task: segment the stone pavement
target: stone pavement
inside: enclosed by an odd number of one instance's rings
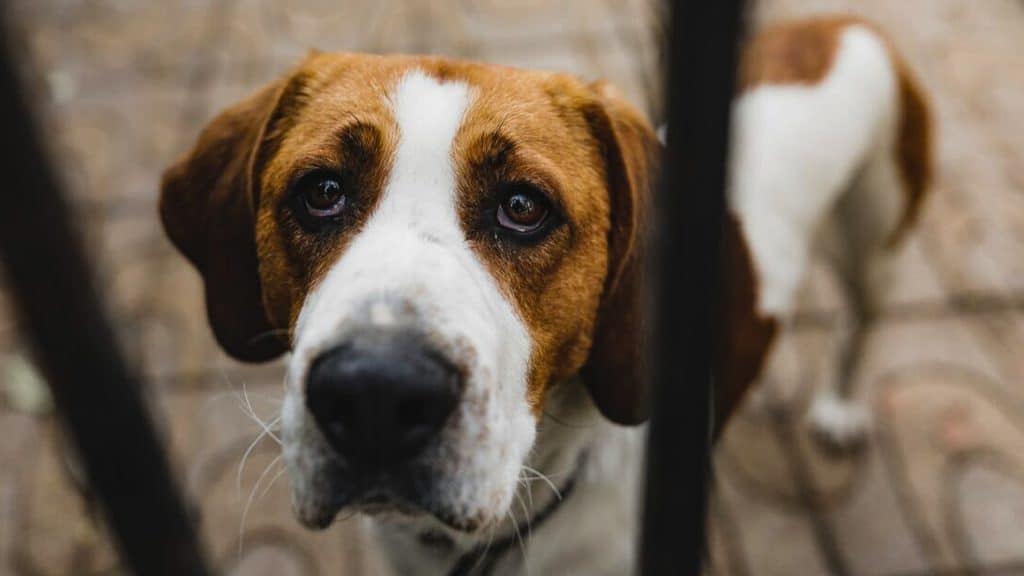
[[[766,0],[758,4],[752,23],[820,11],[856,10],[887,27],[934,98],[940,130],[938,181],[919,230],[902,248],[885,320],[871,336],[858,390],[876,414],[868,449],[847,457],[826,456],[811,442],[800,418],[810,392],[829,366],[830,322],[839,303],[828,273],[817,269],[806,288],[807,312],[780,348],[779,370],[770,375],[767,409],[743,411],[718,450],[710,523],[714,574],[757,575],[1024,574],[1024,100],[1024,3],[1014,0]],[[380,574],[373,552],[344,524],[326,533],[306,533],[292,520],[275,442],[265,437],[253,444],[261,429],[252,416],[271,422],[281,393],[281,367],[237,365],[217,350],[206,326],[198,277],[165,241],[155,217],[156,182],[162,169],[191,143],[199,128],[213,113],[283,71],[309,49],[428,52],[561,70],[614,81],[645,109],[656,111],[658,84],[653,35],[659,23],[647,0],[460,0],[280,3],[267,0],[136,2],[125,0],[14,0],[9,3],[39,97],[48,138],[72,191],[81,224],[126,347],[151,378],[153,401],[171,443],[182,482],[200,509],[203,534],[222,573],[245,574]],[[45,403],[31,397],[31,375],[5,306],[0,325],[0,574],[48,575],[118,573],[116,559],[78,494]]]

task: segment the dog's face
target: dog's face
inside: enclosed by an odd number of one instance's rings
[[[550,388],[583,372],[599,408],[615,420],[629,422],[642,418],[642,390],[639,386],[638,228],[656,141],[642,117],[604,86],[587,86],[565,76],[435,59],[316,54],[288,76],[219,116],[204,132],[194,150],[165,174],[160,210],[169,236],[204,274],[210,321],[221,345],[241,360],[263,360],[291,348],[281,426],[297,515],[307,526],[326,527],[341,509],[427,513],[455,529],[473,531],[501,520],[509,508]]]

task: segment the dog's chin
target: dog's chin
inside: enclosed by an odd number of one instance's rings
[[[371,517],[383,523],[392,523],[415,527],[417,532],[436,531],[472,535],[491,525],[483,515],[464,516],[455,512],[451,506],[447,506],[429,497],[405,496],[391,489],[378,488],[357,494],[343,489],[334,489],[323,495],[315,505],[294,506],[296,517],[306,527],[313,530],[324,530],[334,523],[359,515]]]
[[[333,493],[322,495],[316,499],[305,498],[293,492],[293,512],[298,521],[307,528],[313,530],[323,530],[332,525],[340,516],[351,500],[349,496],[331,491]]]

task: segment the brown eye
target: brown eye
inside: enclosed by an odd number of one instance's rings
[[[316,172],[303,178],[299,185],[299,193],[303,201],[306,212],[311,216],[317,218],[331,218],[339,215],[345,207],[346,201],[346,194],[339,176],[325,172]]]
[[[498,224],[502,227],[520,233],[528,233],[537,230],[545,221],[550,210],[548,202],[539,192],[521,189],[516,189],[511,192],[499,206],[497,213]]]

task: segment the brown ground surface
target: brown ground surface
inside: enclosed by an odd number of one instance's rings
[[[887,317],[871,336],[858,390],[877,415],[868,448],[855,456],[830,459],[811,443],[799,417],[811,390],[829,367],[830,330],[816,322],[801,323],[785,340],[786,363],[771,379],[771,410],[740,414],[717,453],[717,481],[710,510],[715,574],[1024,574],[1024,60],[1024,4],[1018,0],[770,0],[758,6],[755,22],[826,10],[851,10],[870,16],[889,29],[934,99],[941,131],[939,178],[919,229],[901,251]],[[268,0],[140,2],[114,1],[17,0],[10,3],[29,60],[35,66],[50,142],[61,163],[125,345],[149,374],[159,415],[172,443],[181,480],[201,509],[203,533],[222,572],[242,574],[376,574],[366,548],[344,527],[317,534],[302,531],[292,519],[272,440],[257,443],[238,481],[239,460],[260,429],[240,408],[244,393],[262,418],[272,419],[280,389],[281,366],[245,367],[228,360],[215,348],[205,323],[198,277],[166,243],[155,218],[156,181],[163,166],[185,149],[210,114],[281,72],[309,48],[442,53],[610,78],[642,105],[656,92],[651,37],[655,19],[645,1],[539,0],[378,0],[346,7],[326,0],[308,0],[299,8]],[[31,377],[7,311],[0,318],[0,574],[54,575],[116,573],[116,562],[102,534],[91,523],[65,468],[55,425],[24,392]],[[805,295],[812,318],[828,318],[838,303],[826,273],[816,272]]]

